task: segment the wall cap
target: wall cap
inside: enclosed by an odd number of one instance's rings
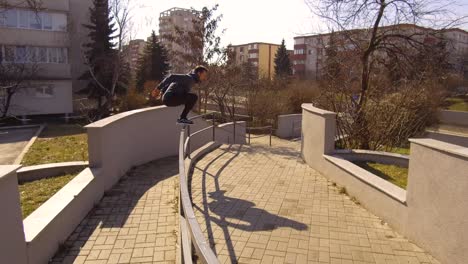
[[[389,157],[402,159],[409,160],[409,155],[394,153],[382,151],[365,150],[361,149],[337,149],[339,150],[335,150],[335,154],[342,154],[346,155],[355,154],[367,154],[372,155]]]
[[[338,155],[323,155],[324,158],[336,166],[351,174],[358,179],[363,182],[387,195],[391,198],[401,203],[406,205],[406,190],[403,189],[387,181],[364,169],[343,158]]]
[[[411,143],[419,145],[433,149],[459,156],[466,158],[468,158],[468,148],[461,146],[453,144],[448,143],[441,141],[428,138],[424,138],[420,139],[408,139]]]
[[[320,115],[324,117],[336,117],[336,113],[318,108],[314,107],[313,104],[309,103],[307,104],[302,104],[302,109],[315,114]]]
[[[16,172],[20,167],[21,169],[21,165],[0,165],[0,180],[1,180],[6,177],[13,174],[13,172]]]
[[[18,173],[31,172],[31,171],[48,169],[51,168],[64,168],[78,166],[87,166],[90,164],[86,161],[74,161],[72,162],[68,162],[52,163],[36,165],[24,167],[18,170]]]
[[[107,126],[115,122],[130,116],[145,112],[151,111],[159,109],[164,109],[169,107],[166,106],[158,106],[154,107],[151,107],[139,109],[128,111],[111,116],[100,120],[85,126],[86,129],[101,128]]]

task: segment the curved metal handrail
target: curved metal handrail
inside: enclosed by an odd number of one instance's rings
[[[181,232],[182,256],[184,263],[192,263],[191,248],[187,250],[187,244],[190,248],[190,240],[202,262],[210,264],[217,264],[219,261],[207,242],[199,225],[196,219],[187,184],[188,184],[187,176],[185,166],[185,147],[187,140],[185,137],[185,128],[180,132],[179,151],[179,174],[180,196],[180,204],[183,214],[183,218],[186,221],[179,224],[183,225],[187,225],[189,234],[186,232]],[[186,229],[181,227],[182,231],[186,231]],[[190,238],[186,236],[190,234]]]

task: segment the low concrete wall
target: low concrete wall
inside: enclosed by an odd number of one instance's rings
[[[360,150],[335,150],[335,153],[338,154],[345,159],[352,162],[369,161],[383,164],[396,165],[403,167],[409,167],[409,155],[403,155],[395,153],[384,152],[380,151]]]
[[[47,164],[23,167],[17,171],[17,176],[20,183],[33,181],[49,177],[61,176],[62,175],[75,173],[81,171],[87,167],[88,167],[88,162],[80,161],[75,162],[51,163]]]
[[[86,169],[71,181],[60,190],[45,203],[27,217],[24,221],[24,232],[27,248],[28,263],[47,263],[55,253],[59,247],[75,229],[81,221],[102,197],[104,192],[101,186],[95,180],[101,176],[99,169]]]
[[[426,137],[445,142],[466,147],[468,147],[468,136],[463,135],[459,134],[446,133],[433,131],[427,131],[426,133]]]
[[[440,109],[438,118],[440,123],[445,124],[453,125],[468,126],[468,112],[459,111],[441,110]]]
[[[302,155],[307,163],[338,184],[346,187],[349,195],[354,196],[368,209],[385,220],[399,232],[416,242],[443,263],[458,264],[464,264],[468,258],[468,209],[468,202],[466,192],[468,188],[468,148],[431,139],[411,139],[411,153],[409,163],[409,175],[407,191],[396,186],[351,163],[348,159],[354,159],[363,157],[390,161],[389,157],[394,155],[347,154],[342,151],[335,151],[332,143],[335,137],[334,128],[336,122],[334,113],[321,110],[306,104],[303,107],[303,134]]]
[[[279,115],[278,118],[278,126],[276,130],[276,136],[280,137],[281,138],[297,138],[301,136],[301,130],[302,114],[292,114],[288,115]]]
[[[176,119],[182,108],[155,107],[122,113],[97,122],[87,126],[89,151],[90,167],[83,171],[23,221],[21,215],[16,173],[18,166],[0,166],[0,210],[9,213],[2,217],[2,223],[0,227],[0,263],[36,264],[45,263],[54,255],[60,244],[64,242],[94,205],[113,184],[131,168],[153,160],[178,154],[178,148],[180,127],[175,124]],[[234,124],[222,124],[216,131],[216,140],[227,144],[232,138]],[[238,122],[236,126],[236,132],[239,137],[238,143],[245,143],[245,122]],[[195,131],[210,126],[206,121],[200,119],[190,128]],[[193,138],[193,145],[204,144],[213,138]],[[35,169],[27,168],[20,173],[31,173]],[[39,166],[36,170],[46,169]],[[29,175],[25,178],[34,177]]]

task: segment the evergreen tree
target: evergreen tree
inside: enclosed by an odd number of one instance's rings
[[[145,48],[144,53],[139,59],[137,72],[136,81],[137,88],[140,92],[143,91],[145,82],[150,81],[154,81],[161,82],[167,73],[168,73],[169,69],[168,57],[166,49],[160,43],[157,38],[155,31],[153,31],[149,41],[147,43]]]
[[[284,39],[283,38],[281,45],[276,54],[274,62],[275,62],[275,73],[277,78],[283,78],[291,75],[292,74],[292,70],[291,63],[288,52],[286,48]]]
[[[329,41],[327,46],[325,47],[326,57],[324,65],[323,78],[326,80],[336,80],[339,76],[341,72],[340,57],[339,59],[338,52],[338,45],[336,37],[336,34],[333,30],[330,35]]]
[[[90,9],[90,23],[82,25],[89,30],[88,36],[91,42],[84,44],[85,54],[87,60],[87,64],[90,69],[83,74],[80,79],[89,81],[87,87],[79,92],[87,94],[89,98],[97,99],[100,108],[102,104],[101,98],[104,96],[110,98],[112,92],[113,86],[115,59],[121,59],[117,50],[114,50],[115,45],[112,41],[115,37],[113,35],[116,31],[112,16],[110,14],[110,9],[107,0],[94,0],[93,5]]]

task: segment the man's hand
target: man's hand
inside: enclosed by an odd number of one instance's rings
[[[161,93],[159,89],[155,88],[151,93],[152,97],[156,99],[160,99],[161,95]]]

